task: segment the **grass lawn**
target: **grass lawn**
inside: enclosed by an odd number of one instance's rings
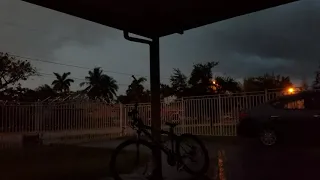
[[[0,150],[0,167],[1,171],[0,178],[2,180],[18,180],[22,179],[43,180],[73,180],[71,179],[80,180],[93,180],[108,176],[110,175],[109,168],[109,163],[112,152],[112,150],[108,149],[84,147],[72,146],[42,146],[38,147],[19,149],[12,149]],[[122,157],[124,157],[123,169],[123,173],[128,173],[132,168],[125,164],[133,157],[134,152],[126,151]],[[147,157],[145,157],[146,161]]]

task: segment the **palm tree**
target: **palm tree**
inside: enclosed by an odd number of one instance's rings
[[[141,77],[137,79],[134,79],[128,87],[127,92],[126,90],[127,95],[132,94],[136,95],[141,94],[142,94],[143,90],[144,92],[144,88],[143,84],[146,80],[147,82],[147,79],[143,77]]]
[[[118,86],[116,80],[109,76],[105,74],[103,74],[103,70],[100,68],[95,68],[87,73],[90,75],[85,77],[86,82],[82,82],[80,85],[81,87],[85,85],[87,85],[87,86],[84,91],[86,92],[89,97],[93,99],[96,98],[103,98],[109,102],[113,101],[114,100],[116,96],[116,92],[118,91]]]
[[[143,83],[147,81],[147,79],[143,77],[141,77],[137,79],[135,77],[134,79],[128,87],[128,89],[126,91],[127,97],[133,102],[139,101],[139,102],[143,101],[145,95],[148,95],[145,92],[145,87],[144,89]]]
[[[70,88],[71,83],[75,82],[74,81],[73,79],[66,78],[72,73],[68,72],[68,73],[64,73],[61,75],[57,73],[54,73],[54,75],[55,75],[57,79],[52,82],[53,88],[55,90],[62,93],[63,92],[68,92]]]

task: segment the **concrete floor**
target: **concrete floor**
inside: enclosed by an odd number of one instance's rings
[[[177,180],[181,179],[181,180],[193,178],[190,175],[185,172],[177,172],[176,167],[172,167],[166,164],[166,156],[163,152],[162,154],[162,158],[163,164],[162,168],[163,170],[163,177],[166,179],[173,179]],[[86,143],[82,146],[99,147],[108,148],[108,149],[117,147],[118,145],[124,141],[123,139],[120,139],[116,140],[109,141],[103,142]],[[126,176],[127,178],[125,179],[136,179],[136,177],[132,176]],[[105,178],[105,180],[110,179],[110,180],[113,178]]]
[[[320,179],[320,146],[312,146],[296,143],[289,145],[280,145],[276,147],[268,148],[261,146],[254,141],[243,140],[238,138],[204,138],[203,140],[207,147],[212,160],[208,175],[205,179],[217,179],[217,155],[219,150],[225,151],[225,158],[224,163],[225,175],[227,180],[279,180],[288,179],[292,180],[311,179]],[[176,169],[164,164],[163,167],[163,172],[165,179],[173,179],[177,180],[188,179],[195,179],[200,180],[200,177],[192,177],[184,172],[177,172]],[[84,146],[93,146],[111,148],[115,147],[124,140],[115,140],[101,143],[93,143],[87,144]]]

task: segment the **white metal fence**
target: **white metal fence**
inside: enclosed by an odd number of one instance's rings
[[[93,139],[108,138],[124,136],[134,133],[127,125],[129,120],[127,113],[135,106],[130,104],[126,105],[119,104],[113,105],[97,102],[93,103],[85,103],[52,104],[48,105],[39,103],[23,105],[0,105],[0,145],[16,143],[21,141],[22,135],[29,134],[41,134],[45,142],[52,143],[58,142],[67,143],[71,143],[89,141]],[[238,114],[241,109],[247,109],[272,99],[279,95],[277,92],[261,93],[222,95],[186,98],[177,100],[169,104],[161,103],[161,123],[164,129],[167,128],[164,124],[166,122],[177,122],[181,124],[174,130],[178,133],[191,133],[197,135],[228,136],[236,136],[236,125],[238,118]],[[138,110],[141,118],[146,124],[151,125],[151,104],[139,104]]]
[[[236,126],[239,116],[239,112],[243,109],[249,109],[260,104],[273,99],[282,94],[278,92],[259,92],[261,93],[240,94],[226,95],[222,95],[199,97],[184,98],[169,104],[161,103],[161,119],[162,129],[167,127],[163,124],[166,122],[178,122],[180,125],[174,130],[178,133],[191,133],[197,135],[227,136],[236,136]],[[138,108],[140,116],[145,123],[151,125],[151,104],[140,104]],[[133,105],[127,105],[124,112],[130,111],[133,107]],[[129,120],[124,115],[124,125]]]

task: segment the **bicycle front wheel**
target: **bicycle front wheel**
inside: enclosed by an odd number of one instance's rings
[[[112,177],[116,180],[129,179],[127,178],[147,179],[151,176],[154,169],[155,168],[152,154],[153,146],[148,142],[144,140],[140,140],[132,139],[133,140],[128,140],[120,144],[115,150],[111,158],[110,165],[110,170]]]
[[[183,134],[178,138],[177,143],[177,152],[182,161],[184,170],[189,173],[195,175],[205,174],[208,170],[209,166],[209,157],[208,152],[205,146],[200,139],[195,136],[191,134]]]

